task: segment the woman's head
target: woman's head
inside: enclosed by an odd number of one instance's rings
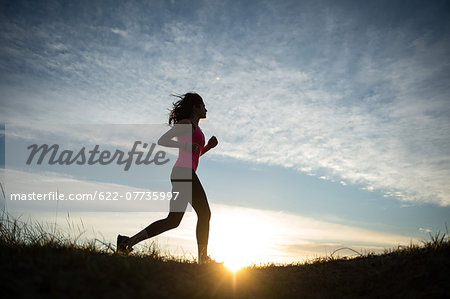
[[[173,95],[180,99],[173,103],[173,107],[170,113],[169,120],[169,124],[175,123],[183,119],[189,118],[193,117],[195,113],[200,113],[203,109],[206,114],[206,109],[204,109],[204,104],[203,100],[199,94],[195,93],[187,93],[183,95]]]

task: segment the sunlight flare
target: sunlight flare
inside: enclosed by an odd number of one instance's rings
[[[232,272],[237,272],[246,266],[248,266],[245,261],[240,261],[239,259],[231,258],[224,262],[225,267]]]
[[[243,209],[229,209],[217,214],[212,221],[212,230],[210,246],[210,250],[216,259],[224,262],[225,266],[232,271],[235,272],[244,267],[253,264],[264,263],[270,255],[271,248],[270,239],[266,237],[271,234],[272,228],[270,224],[264,218],[262,214],[258,213],[249,213],[249,210]]]

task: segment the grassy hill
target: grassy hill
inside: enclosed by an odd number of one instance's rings
[[[437,235],[421,245],[411,245],[406,248],[387,251],[381,255],[367,255],[351,259],[328,258],[318,259],[305,264],[277,266],[273,265],[245,268],[234,274],[219,264],[200,265],[187,261],[181,261],[159,255],[154,249],[142,254],[125,256],[114,253],[114,249],[107,244],[99,246],[94,242],[79,244],[74,240],[57,233],[48,233],[40,226],[25,224],[4,216],[0,223],[1,234],[0,239],[1,290],[2,298],[26,297],[121,298],[191,298],[359,298],[450,298],[450,247],[448,235]]]

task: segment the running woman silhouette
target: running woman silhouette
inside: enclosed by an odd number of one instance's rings
[[[174,103],[169,118],[169,124],[176,124],[171,129],[160,137],[158,144],[163,146],[170,147],[179,148],[179,155],[171,174],[172,192],[180,192],[176,200],[171,200],[170,205],[170,211],[167,217],[151,224],[135,235],[130,237],[118,235],[117,240],[117,252],[127,253],[131,252],[134,245],[146,239],[151,238],[161,233],[177,227],[183,218],[188,202],[192,199],[191,204],[195,211],[198,217],[196,230],[196,234],[198,249],[198,263],[204,263],[212,261],[207,254],[207,249],[209,233],[209,224],[211,213],[206,194],[199,179],[196,174],[200,155],[201,156],[211,149],[217,146],[218,142],[215,136],[211,137],[205,147],[205,137],[198,125],[200,120],[206,118],[206,110],[203,100],[200,95],[193,93],[187,93],[177,97],[180,99]],[[188,136],[182,136],[186,134],[185,126],[177,126],[177,124],[191,125],[192,129],[188,131]],[[188,183],[191,188],[186,188],[186,183]],[[192,191],[192,197],[188,194]],[[177,141],[173,140],[176,136]],[[189,178],[187,182],[185,178]]]

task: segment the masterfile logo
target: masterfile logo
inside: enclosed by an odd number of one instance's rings
[[[179,148],[169,148],[157,145],[159,138],[171,128],[166,124],[142,124],[136,125],[108,124],[90,125],[59,124],[55,125],[47,124],[6,124],[4,132],[5,142],[5,181],[6,197],[15,199],[8,202],[9,206],[16,205],[39,205],[39,208],[52,206],[47,202],[62,201],[72,208],[93,211],[105,210],[136,211],[167,211],[169,202],[177,197],[172,192],[171,173],[178,156]],[[186,193],[190,194],[192,173],[187,171],[181,179],[186,181]],[[180,125],[189,137],[192,133],[190,125]]]
[[[163,165],[170,161],[170,159],[165,159],[166,155],[165,151],[160,150],[156,152],[153,158],[151,157],[157,144],[153,143],[150,146],[146,143],[139,141],[135,141],[131,150],[127,152],[117,149],[111,153],[112,152],[107,150],[99,151],[100,145],[95,145],[93,149],[86,151],[86,147],[83,146],[80,150],[75,152],[72,150],[63,150],[59,153],[59,145],[55,144],[51,146],[47,144],[43,144],[39,146],[36,144],[32,144],[26,148],[32,150],[25,164],[30,165],[37,154],[39,154],[36,162],[36,164],[41,165],[46,157],[49,165],[59,164],[60,165],[70,165],[74,163],[78,165],[93,165],[98,163],[102,165],[107,165],[115,162],[119,165],[125,164],[124,170],[128,171],[133,161],[135,155],[136,157],[135,165],[139,165],[143,164],[148,165],[152,163],[156,165]],[[147,149],[143,159],[144,151],[138,151],[138,146],[142,144],[143,150]]]

